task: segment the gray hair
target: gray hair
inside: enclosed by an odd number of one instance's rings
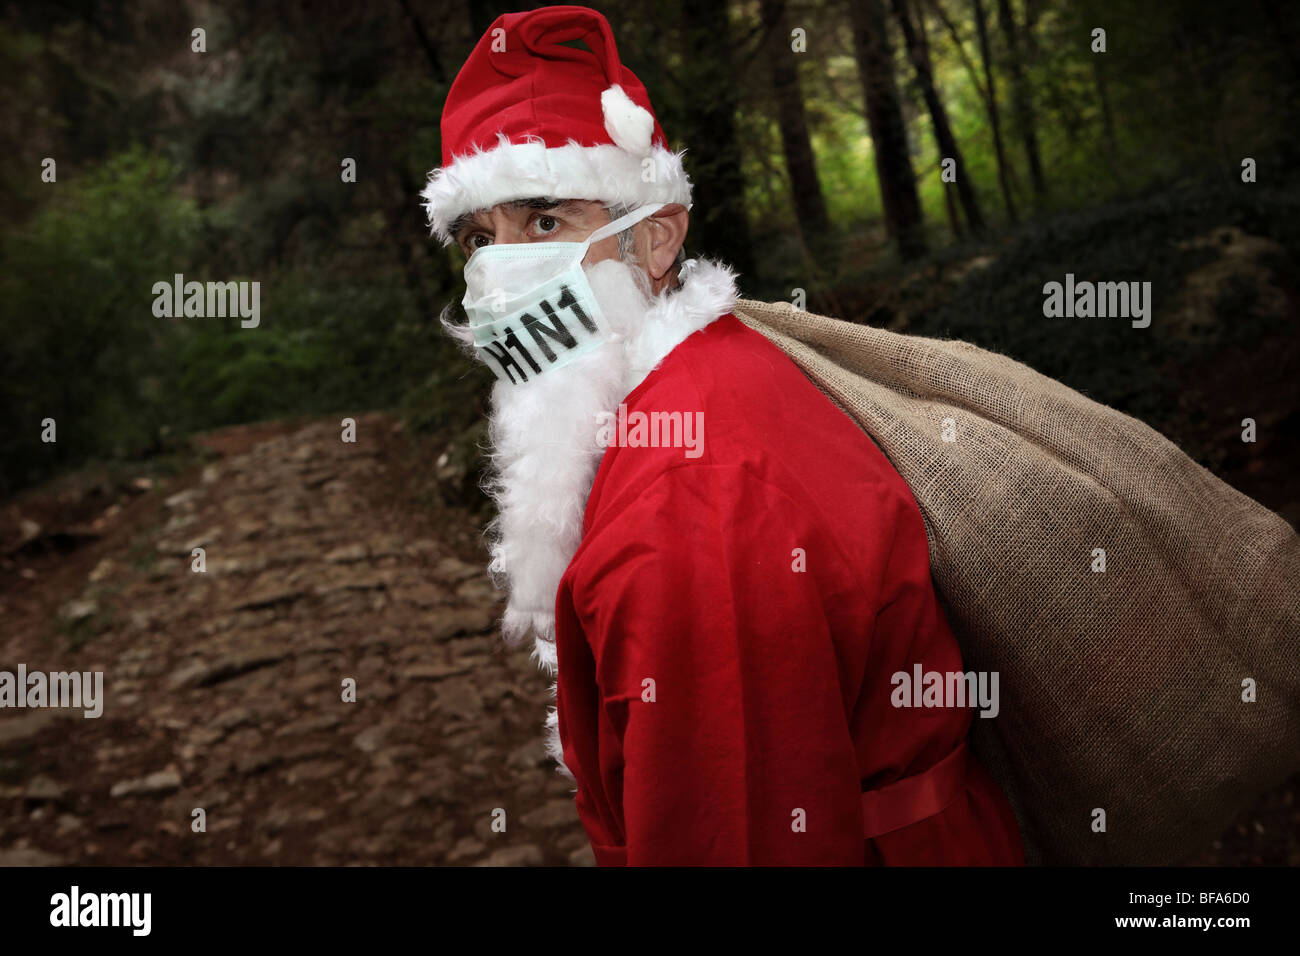
[[[635,263],[633,227],[629,227],[617,234],[619,256],[622,261]],[[606,207],[611,221],[631,212],[634,207],[619,203],[607,203]],[[678,267],[687,260],[684,245],[677,250],[675,263]]]

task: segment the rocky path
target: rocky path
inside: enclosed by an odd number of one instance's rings
[[[98,720],[61,710],[6,710],[0,714],[0,864],[590,864],[592,860],[572,802],[571,785],[544,755],[541,737],[549,686],[522,650],[508,651],[494,628],[500,610],[478,549],[476,528],[465,515],[403,506],[407,485],[397,425],[383,415],[358,418],[355,443],[343,442],[337,419],[293,427],[249,426],[213,434],[206,441],[221,457],[165,481],[139,479],[134,498],[113,501],[81,526],[52,531],[22,514],[4,516],[24,533],[0,566],[0,670],[103,671],[105,704]],[[203,548],[206,570],[193,571],[194,548]],[[346,680],[355,680],[355,703],[343,700]]]

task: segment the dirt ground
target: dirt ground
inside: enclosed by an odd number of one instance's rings
[[[242,426],[201,437],[209,458],[170,477],[95,480],[76,476],[28,492],[0,508],[0,669],[104,671],[106,706],[93,721],[54,710],[10,711],[0,717],[0,865],[75,864],[592,865],[592,856],[573,807],[569,783],[545,756],[541,740],[549,687],[523,650],[507,651],[495,629],[499,601],[484,573],[479,526],[462,511],[420,505],[430,480],[394,419],[377,414],[358,418],[355,444],[342,442],[338,420]],[[1300,812],[1294,780],[1270,793],[1191,862],[1205,864],[1300,864]],[[205,572],[192,571],[193,548],[204,548]],[[356,702],[340,699],[347,678],[356,680]],[[192,829],[196,808],[204,813],[206,832]],[[505,832],[492,829],[504,812]]]
[[[104,671],[106,705],[99,720],[52,710],[8,711],[0,719],[0,864],[592,864],[571,797],[571,784],[544,755],[541,737],[550,688],[523,650],[508,653],[494,628],[500,610],[469,518],[409,507],[409,465],[392,420],[375,414],[357,419],[357,442],[343,443],[338,421],[232,428],[204,440],[220,458],[119,500],[81,487],[23,497],[5,517],[32,539],[8,550],[0,593],[0,660],[7,669]],[[205,549],[206,572],[191,570],[195,546]],[[342,682],[356,680],[355,704],[342,701]],[[206,833],[192,831],[195,808],[205,811]],[[496,809],[504,810],[505,832],[491,829]]]

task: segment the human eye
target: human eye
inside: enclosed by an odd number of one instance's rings
[[[492,238],[483,233],[473,233],[466,237],[463,243],[463,247],[467,256],[472,254],[477,249],[492,244]]]
[[[553,233],[559,229],[559,222],[557,218],[551,215],[547,215],[543,214],[534,218],[532,225],[536,234],[543,235],[548,235]]]

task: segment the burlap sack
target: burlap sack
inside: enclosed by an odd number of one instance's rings
[[[994,719],[974,717],[973,747],[1015,806],[1030,863],[1178,863],[1203,848],[1259,793],[1300,769],[1300,539],[1284,520],[1213,476],[1154,430],[1002,355],[962,342],[907,336],[794,310],[787,304],[741,300],[734,314],[777,345],[881,447],[911,488],[926,523],[933,576],[968,669],[999,671],[1001,711]],[[1243,702],[1247,678],[1257,685],[1255,702]],[[1096,810],[1104,811],[1105,832],[1095,832]]]

